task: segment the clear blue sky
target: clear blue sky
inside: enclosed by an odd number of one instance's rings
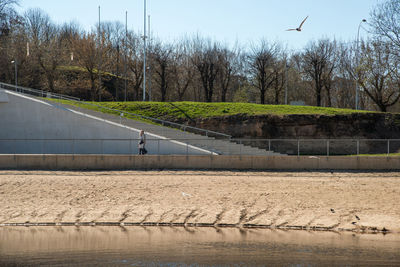
[[[344,41],[350,41],[356,38],[359,22],[364,18],[368,19],[371,9],[382,0],[147,0],[147,9],[151,19],[152,32],[161,39],[167,41],[178,39],[186,34],[199,34],[231,45],[237,41],[242,45],[246,45],[264,38],[273,41],[280,41],[285,44],[291,49],[301,49],[310,41],[325,37],[334,38]],[[143,29],[143,0],[70,0],[66,1],[48,0],[20,0],[20,12],[30,8],[39,7],[48,13],[54,22],[61,23],[73,20],[79,23],[85,29],[90,29],[98,21],[98,6],[101,6],[101,20],[125,22],[125,11],[128,11],[128,27],[137,31]],[[296,27],[309,14],[309,18],[305,24],[302,32],[287,32],[286,29]],[[361,36],[367,36],[366,32],[361,29]]]

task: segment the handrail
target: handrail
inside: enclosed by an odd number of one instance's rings
[[[83,104],[92,106],[116,112],[120,114],[128,114],[132,116],[147,120],[149,120],[162,125],[163,126],[169,126],[174,128],[183,129],[184,133],[188,128],[194,132],[198,132],[202,133],[207,136],[211,135],[215,137],[220,137],[229,139],[233,136],[227,134],[195,127],[163,120],[128,112],[126,111],[106,107],[88,102],[82,101],[81,99],[51,92],[18,86],[13,85],[0,82],[0,88],[11,90],[21,93],[29,94],[35,96],[46,98],[51,98],[63,100],[67,100],[77,102],[79,106]]]
[[[287,139],[279,138],[281,139],[268,138],[270,139],[246,138],[232,138],[231,140],[232,142],[239,141],[250,141],[254,142],[259,141],[266,141],[287,142],[295,142],[299,141],[301,142],[322,141],[327,141],[342,142],[351,141],[355,142],[360,141],[366,141],[366,142],[370,141],[374,142],[375,141],[382,141],[380,142],[389,141],[400,141],[400,139],[374,139],[354,138],[346,138],[342,139],[336,138],[337,139],[323,138],[300,138],[296,139],[292,138]]]
[[[23,93],[41,97],[52,98],[65,100],[80,101],[80,98],[74,97],[69,96],[52,92],[24,87],[22,86],[17,86],[0,82],[0,88],[8,90],[12,90],[19,93]]]
[[[195,127],[177,123],[163,120],[146,116],[128,112],[121,110],[106,107],[88,102],[85,102],[79,101],[79,103],[83,103],[85,105],[89,105],[104,109],[124,114],[128,114],[137,117],[142,118],[140,119],[150,120],[160,124],[163,126],[166,124],[173,126],[182,130],[186,131],[186,129],[191,129],[195,131],[203,132],[206,136],[210,136],[208,135],[211,134],[218,136],[221,136],[225,138],[229,139],[233,136],[230,135],[214,131]]]
[[[305,141],[333,141],[342,142],[351,141],[355,142],[359,141],[378,142],[388,142],[386,141],[400,142],[400,139],[329,139],[325,138],[317,139],[318,138],[312,139],[244,139],[236,138],[229,140],[233,142],[238,141],[251,141],[255,142],[260,141],[275,141],[279,142],[284,141],[290,142]],[[67,141],[71,140],[88,141],[117,141],[140,140],[140,138],[0,138],[0,141],[59,141]],[[169,140],[182,141],[192,140],[196,141],[200,139],[182,138],[163,138],[162,140],[169,141]],[[152,140],[160,140],[159,138],[146,138],[147,141]]]
[[[224,143],[215,144],[213,140],[176,138],[146,138],[147,144],[154,144],[156,141],[156,152],[160,153],[160,144],[163,142],[172,142],[181,145],[186,146],[186,155],[188,152],[188,147],[207,151],[215,155],[259,155],[258,153],[263,151],[270,152],[281,155],[326,156],[342,155],[385,154],[388,156],[392,153],[399,153],[400,139],[236,139],[224,140]],[[131,149],[132,142],[136,142],[140,140],[139,138],[50,138],[0,138],[0,144],[4,142],[10,144],[5,146],[0,146],[0,154],[8,154],[1,151],[2,149],[6,151],[17,147],[18,142],[24,142],[24,148],[27,142],[31,142],[31,146],[37,142],[42,146],[41,150],[44,155],[45,144],[50,145],[54,142],[71,142],[73,152],[75,148],[74,144],[81,142],[90,142],[92,145],[98,142],[102,150],[104,145],[108,142],[129,142],[129,149]],[[291,152],[284,152],[285,147],[276,147],[276,143],[272,146],[273,142],[295,142],[296,148]],[[318,142],[324,141],[324,146],[318,146],[309,148],[300,146],[305,142],[313,141]],[[332,141],[345,143],[350,141],[354,143],[354,147],[334,147]],[[380,144],[379,147],[373,146],[362,147],[363,142],[374,142]],[[251,142],[265,142],[265,146],[252,145]],[[238,143],[239,147],[229,147],[232,141]],[[258,148],[259,151],[250,150],[252,146]],[[373,145],[374,143],[368,144]],[[208,143],[203,143],[205,141]]]

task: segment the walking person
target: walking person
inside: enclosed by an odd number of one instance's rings
[[[145,147],[146,143],[146,137],[144,131],[145,130],[141,130],[139,136],[138,149],[139,147],[139,155],[143,155],[147,154],[147,151]]]

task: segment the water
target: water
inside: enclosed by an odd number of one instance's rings
[[[206,228],[132,227],[0,227],[0,266],[162,266],[294,266],[298,267],[305,266],[400,266],[400,235],[390,234],[363,234],[320,232],[292,231],[253,229],[243,230],[226,228],[222,229]]]

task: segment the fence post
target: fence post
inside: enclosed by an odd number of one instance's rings
[[[239,143],[240,151],[239,155],[242,156],[242,140],[240,140]]]
[[[388,139],[387,142],[387,155],[389,158],[390,152],[390,139]]]
[[[268,139],[268,150],[271,151],[271,141],[272,140]]]
[[[329,150],[331,148],[329,147],[330,145],[330,142],[331,141],[327,140],[327,155],[329,158],[330,152]]]
[[[359,156],[359,139],[357,139],[357,156]]]
[[[186,156],[188,156],[188,142],[186,142]]]
[[[75,139],[72,139],[72,157],[74,160],[75,150],[75,148],[74,150],[75,146]]]
[[[300,142],[301,141],[297,140],[298,154],[298,158],[300,155]]]
[[[157,152],[159,156],[160,154],[160,139],[157,139]]]

